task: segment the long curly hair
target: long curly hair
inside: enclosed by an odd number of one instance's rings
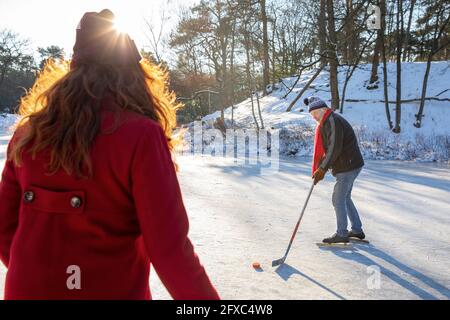
[[[168,91],[168,73],[144,58],[140,63],[125,67],[108,64],[81,64],[75,68],[70,66],[70,62],[50,60],[38,76],[33,86],[21,100],[18,113],[21,117],[15,127],[16,135],[8,156],[19,167],[22,163],[22,152],[29,143],[29,151],[35,159],[36,152],[50,148],[50,158],[48,166],[49,174],[53,174],[62,168],[69,174],[75,173],[79,177],[84,177],[87,169],[88,176],[92,176],[93,170],[90,155],[90,148],[99,130],[101,118],[100,105],[103,98],[107,95],[113,96],[121,110],[129,110],[145,116],[159,123],[165,132],[171,151],[176,140],[172,139],[172,131],[176,125],[176,111],[180,106],[176,101],[175,93]]]

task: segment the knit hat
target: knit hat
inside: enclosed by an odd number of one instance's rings
[[[325,101],[324,101],[320,98],[316,96],[312,96],[304,99],[304,104],[307,106],[309,106],[309,112],[310,112],[317,109],[324,108],[328,108],[328,106]]]
[[[125,33],[118,32],[114,27],[114,15],[110,10],[106,9],[99,13],[95,12],[88,12],[84,14],[76,30],[76,42],[73,51],[74,51],[72,59],[71,68],[81,64],[98,63],[124,66],[136,64],[141,60],[141,56],[133,40]]]

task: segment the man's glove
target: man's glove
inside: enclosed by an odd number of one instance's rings
[[[314,173],[312,177],[314,180],[314,185],[316,185],[319,181],[323,180],[326,173],[323,169],[319,168],[314,172]]]

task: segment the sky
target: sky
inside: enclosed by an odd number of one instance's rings
[[[112,10],[126,30],[135,41],[139,48],[146,46],[148,41],[146,36],[144,18],[158,26],[160,25],[161,11],[165,10],[170,18],[167,26],[167,30],[175,26],[179,10],[184,7],[194,4],[197,0],[69,0],[0,0],[0,30],[9,29],[20,34],[22,38],[28,38],[31,42],[31,47],[34,51],[39,47],[44,47],[52,45],[63,47],[67,56],[71,56],[75,38],[76,28],[84,13],[90,11],[100,11],[105,8]]]

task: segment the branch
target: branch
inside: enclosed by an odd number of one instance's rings
[[[385,100],[377,100],[357,99],[347,99],[344,101],[349,102],[376,102],[385,103]],[[448,101],[450,102],[450,98],[440,98],[432,97],[428,97],[423,100],[428,100],[439,101],[443,102]],[[400,100],[400,103],[407,103],[421,101],[421,99],[417,98],[418,99],[414,99]],[[396,101],[388,101],[389,104],[396,104]]]

